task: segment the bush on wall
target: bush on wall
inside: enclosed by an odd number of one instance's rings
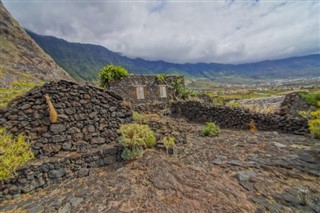
[[[14,138],[11,134],[7,133],[6,129],[2,128],[0,128],[0,180],[6,179],[11,177],[15,174],[14,173],[19,166],[21,166],[34,157],[34,155],[30,148],[30,144],[26,141],[25,136],[21,134]]]
[[[120,66],[111,65],[107,65],[109,66],[105,66],[102,70],[101,69],[99,73],[100,85],[101,87],[105,87],[105,85],[109,83],[115,79],[119,79],[121,78],[129,75],[128,71],[124,68]]]

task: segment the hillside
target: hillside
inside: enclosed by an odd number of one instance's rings
[[[26,83],[40,84],[44,81],[60,79],[67,79],[72,80],[69,74],[56,64],[54,60],[39,47],[4,7],[0,0],[0,77],[1,75],[0,87],[8,88],[13,86],[13,83],[21,82]]]
[[[236,65],[211,63],[209,64],[204,63],[190,64],[177,64],[160,61],[149,61],[142,59],[132,59],[115,52],[113,52],[104,47],[90,44],[73,43],[50,36],[39,35],[33,32],[27,31],[32,38],[49,54],[53,57],[56,62],[66,70],[76,79],[95,80],[98,72],[105,64],[114,64],[123,66],[133,73],[178,73],[183,74],[189,77],[201,77],[208,78],[212,80],[219,80],[227,78],[242,79],[252,79],[256,80],[288,78],[296,78],[305,77],[310,78],[320,76],[320,55],[314,55],[277,60],[263,61],[264,62]]]

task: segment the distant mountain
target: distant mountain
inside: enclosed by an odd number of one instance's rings
[[[41,49],[10,14],[3,5],[0,0],[0,75],[1,79],[0,83],[0,87],[11,87],[13,82],[19,81],[28,82],[37,84],[43,81],[59,79],[72,79],[70,75],[57,65],[51,57]]]
[[[142,59],[133,59],[123,56],[119,53],[113,52],[104,47],[90,44],[73,43],[50,36],[45,36],[36,34],[30,31],[26,31],[46,52],[52,56],[57,63],[71,74],[75,79],[96,80],[99,70],[104,66],[108,64],[121,65],[128,69],[129,72],[145,74],[154,73],[179,73],[191,77],[202,77],[215,80],[227,77],[238,79],[242,78],[259,80],[268,79],[292,78],[307,77],[320,77],[320,54],[277,60],[273,60],[256,63],[251,63],[238,65],[209,63],[185,64],[177,64],[160,61],[149,61]]]

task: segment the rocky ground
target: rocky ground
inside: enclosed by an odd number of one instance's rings
[[[188,123],[181,119],[175,119],[165,118],[162,122],[168,124],[175,135],[182,138],[176,146],[174,155],[168,156],[164,150],[147,150],[143,158],[129,163],[120,162],[108,168],[93,169],[87,177],[71,180],[43,189],[31,194],[24,195],[19,198],[0,203],[0,211],[9,212],[104,212],[269,212],[320,212],[320,155],[319,151],[320,141],[311,139],[305,136],[282,134],[275,132],[257,132],[225,130],[217,137],[201,137],[201,130],[204,125]]]

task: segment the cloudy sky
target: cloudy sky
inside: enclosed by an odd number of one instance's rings
[[[40,34],[52,35],[69,41],[86,43],[99,44],[130,57],[139,57],[152,60],[161,60],[179,63],[211,62],[224,63],[241,63],[306,55],[320,52],[320,1],[297,0],[293,1],[271,0],[254,1],[250,0],[228,0],[184,1],[180,0],[134,1],[119,1],[101,0],[97,1],[73,0],[6,0],[2,2],[6,7],[19,22],[24,27]]]

